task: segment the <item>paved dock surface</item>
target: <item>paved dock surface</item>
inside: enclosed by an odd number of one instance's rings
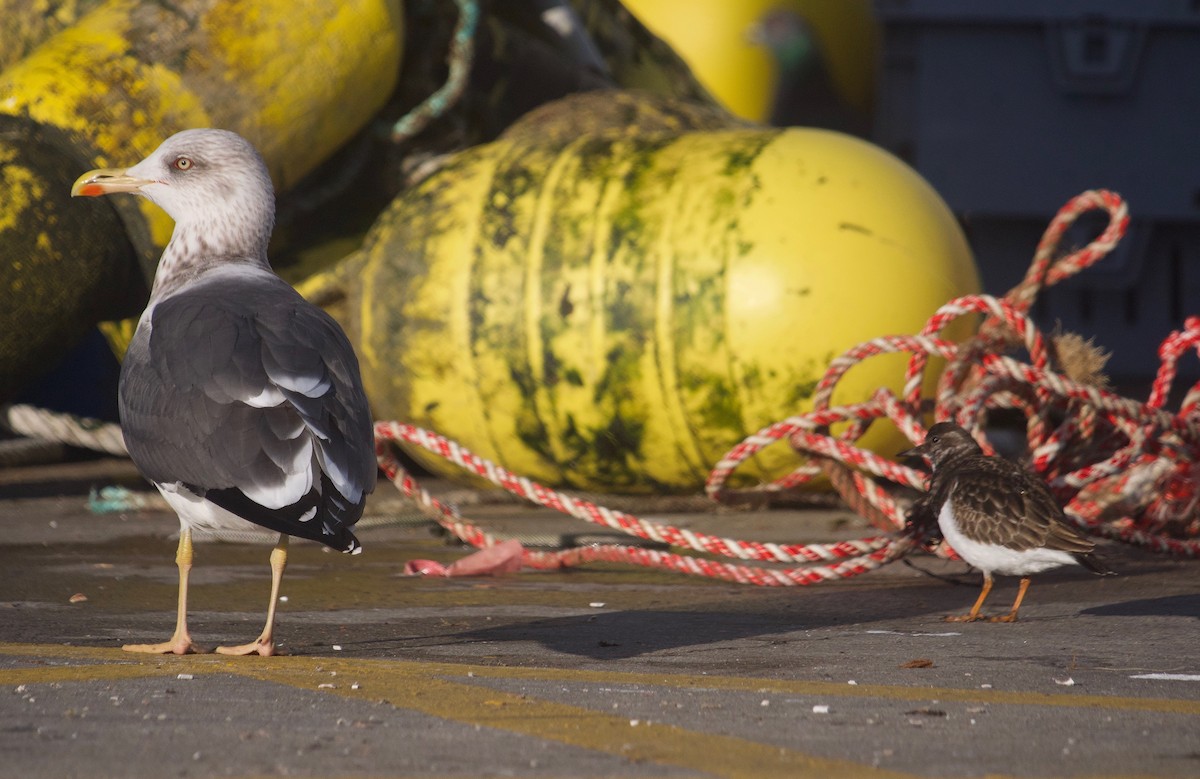
[[[174,515],[154,510],[97,517],[79,494],[48,496],[49,486],[14,492],[10,475],[7,495],[0,509],[0,777],[480,777],[1200,777],[1200,566],[1119,548],[1105,549],[1116,578],[1063,570],[1035,578],[1017,624],[949,624],[942,616],[967,610],[977,595],[979,578],[959,565],[921,556],[914,564],[963,584],[956,585],[900,563],[844,582],[789,589],[753,588],[617,566],[472,579],[402,577],[403,564],[414,557],[451,561],[467,553],[412,520],[362,529],[365,554],[353,558],[294,541],[284,582],[278,633],[285,657],[139,656],[120,651],[121,643],[164,640],[174,626]],[[266,605],[269,543],[198,544],[191,593],[191,629],[201,644],[242,643],[257,635]],[[731,535],[806,541],[864,535],[867,529],[845,511],[775,511],[681,515],[678,522]],[[501,529],[532,537],[590,530],[574,520],[502,505],[477,508]],[[989,605],[994,612],[1008,609],[1016,582],[1001,580]]]

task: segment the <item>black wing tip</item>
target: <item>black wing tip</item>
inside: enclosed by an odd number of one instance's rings
[[[1073,557],[1083,567],[1096,574],[1106,576],[1117,575],[1116,572],[1109,568],[1098,556],[1093,553],[1074,553]]]
[[[345,526],[340,526],[333,528],[325,525],[320,536],[307,536],[312,540],[318,541],[335,550],[348,554],[356,555],[362,553],[363,547],[349,527]]]
[[[309,535],[303,537],[319,542],[332,549],[346,554],[357,555],[362,553],[363,547],[353,533],[346,530],[342,533],[328,534],[323,534],[319,536]]]
[[[350,528],[362,513],[365,500],[353,505],[338,501],[324,501],[316,490],[311,491],[301,501],[281,509],[269,509],[255,502],[237,488],[224,488],[200,492],[206,499],[248,521],[277,532],[318,542],[338,551],[351,554],[361,553],[362,546]],[[309,520],[300,519],[303,515],[310,515]]]

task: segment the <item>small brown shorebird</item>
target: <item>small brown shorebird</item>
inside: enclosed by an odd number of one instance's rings
[[[932,467],[932,479],[927,507],[936,518],[944,538],[965,562],[982,571],[984,578],[981,594],[968,614],[948,616],[946,621],[969,622],[984,619],[994,622],[1015,622],[1032,574],[1063,565],[1079,564],[1098,574],[1112,573],[1093,555],[1094,544],[1071,526],[1045,483],[1016,464],[999,457],[987,456],[967,431],[954,423],[942,422],[931,426],[923,444],[899,455],[903,457],[924,457]],[[1009,614],[987,617],[979,613],[993,585],[993,574],[1022,576],[1018,592]]]

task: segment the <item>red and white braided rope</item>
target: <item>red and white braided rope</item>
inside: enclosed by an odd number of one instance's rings
[[[533,568],[557,568],[598,561],[636,564],[738,582],[772,586],[809,584],[856,575],[880,567],[908,549],[893,538],[880,537],[825,544],[803,545],[781,545],[724,538],[650,522],[567,495],[513,474],[499,466],[432,432],[398,422],[379,422],[375,427],[377,456],[382,469],[402,493],[411,498],[454,536],[476,547],[492,546],[498,541],[476,525],[464,520],[455,508],[441,502],[421,488],[392,453],[390,442],[409,443],[431,451],[531,502],[644,539],[743,560],[817,563],[789,569],[738,564],[638,546],[602,544],[559,551],[524,551],[523,564]]]

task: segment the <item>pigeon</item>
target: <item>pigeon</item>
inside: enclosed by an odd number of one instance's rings
[[[1010,460],[986,455],[966,430],[951,422],[940,422],[931,427],[921,445],[898,455],[902,457],[923,457],[932,467],[932,480],[928,499],[921,504],[925,511],[935,516],[943,538],[965,562],[984,572],[983,588],[969,614],[948,616],[946,621],[969,622],[984,619],[994,622],[1015,622],[1032,574],[1064,565],[1080,565],[1097,574],[1112,573],[1094,554],[1094,545],[1071,525],[1045,483]],[[993,574],[1022,576],[1018,592],[1009,614],[987,617],[979,613],[993,585]]]
[[[234,132],[197,128],[172,135],[144,160],[130,168],[94,170],[82,175],[71,188],[73,197],[133,193],[159,205],[176,223],[159,263],[148,302],[122,364],[118,402],[123,435],[132,461],[180,517],[181,528],[176,558],[179,574],[177,622],[173,636],[164,643],[125,645],[128,651],[182,654],[203,651],[192,641],[187,626],[188,575],[193,560],[192,529],[228,531],[255,525],[280,533],[270,557],[272,584],[265,628],[254,642],[215,650],[227,654],[273,655],[275,610],[290,535],[313,540],[340,551],[358,554],[362,549],[352,530],[377,479],[372,421],[354,350],[338,323],[272,272],[266,251],[274,223],[275,198],[267,167],[253,146]]]

